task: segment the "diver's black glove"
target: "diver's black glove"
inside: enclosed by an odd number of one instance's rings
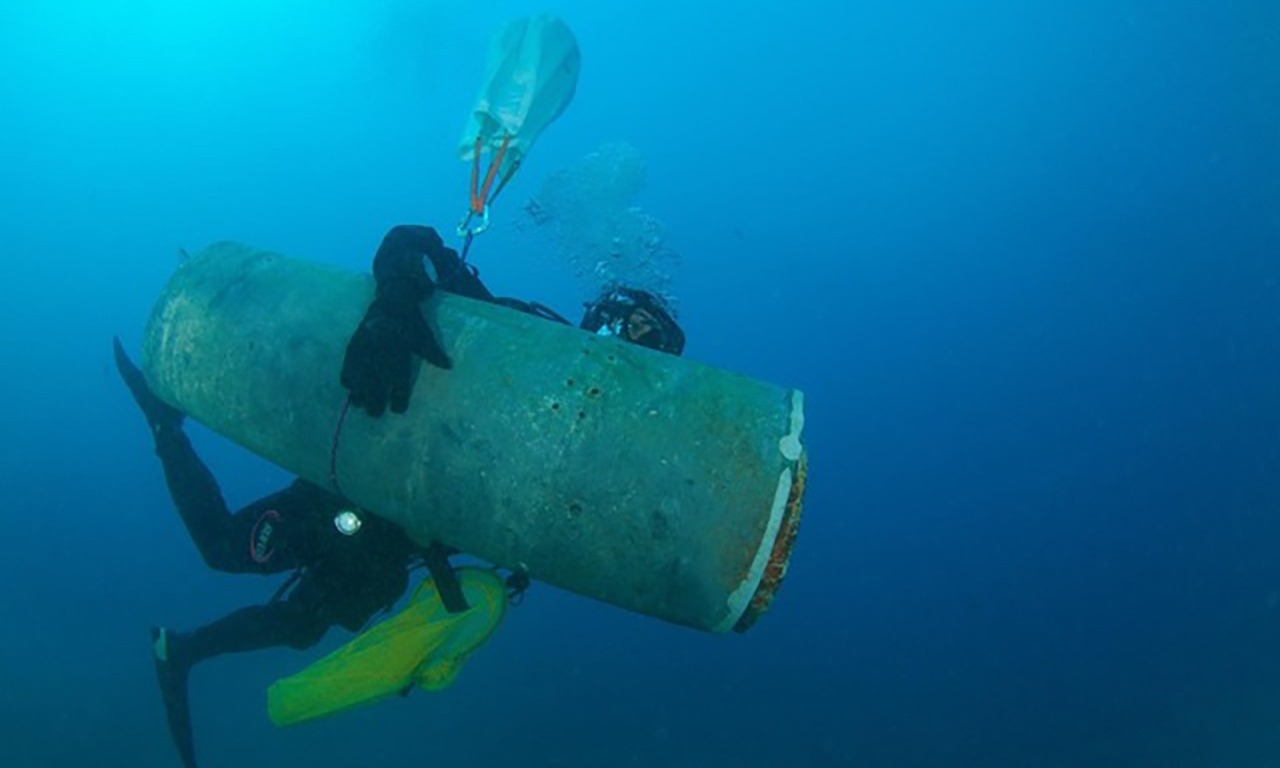
[[[441,368],[448,369],[453,364],[423,319],[420,304],[433,292],[433,285],[423,266],[422,258],[445,248],[433,229],[417,226],[398,226],[388,232],[374,260],[374,274],[377,285],[375,297],[348,344],[341,374],[341,383],[349,390],[351,403],[375,417],[382,416],[388,404],[394,413],[407,411],[413,378],[416,355]]]

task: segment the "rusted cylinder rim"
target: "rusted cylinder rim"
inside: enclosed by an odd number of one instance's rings
[[[802,512],[807,470],[807,454],[802,456],[797,464],[788,495],[785,511],[762,578],[746,609],[733,628],[735,632],[744,632],[754,624],[767,610],[784,580],[799,528]]]

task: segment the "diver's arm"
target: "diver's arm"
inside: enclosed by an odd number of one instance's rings
[[[456,251],[446,246],[434,228],[416,225],[399,225],[388,231],[374,259],[373,271],[379,286],[401,280],[424,281],[448,292],[483,301],[493,301],[493,295],[480,280],[476,270],[463,262]],[[434,278],[427,275],[427,263]]]
[[[481,281],[477,270],[464,262],[454,250],[446,247],[435,229],[418,225],[397,225],[388,231],[374,257],[373,270],[376,286],[375,298],[348,344],[341,376],[342,385],[349,390],[351,403],[378,418],[390,404],[391,411],[402,414],[407,408],[412,384],[415,354],[440,368],[450,369],[452,362],[421,317],[420,305],[437,287],[448,292],[486,302],[494,302],[565,324],[567,320],[543,305],[511,299],[497,299]]]
[[[424,268],[423,257],[444,250],[443,243],[432,228],[406,225],[392,228],[383,239],[374,259],[375,296],[348,344],[341,374],[341,383],[349,390],[351,404],[378,418],[389,404],[393,412],[402,413],[408,408],[416,356],[446,370],[453,364],[423,318],[420,305],[434,291],[434,284]]]
[[[404,291],[415,296],[417,302],[429,296],[434,286],[423,265],[423,257],[434,251],[444,250],[443,242],[433,228],[413,225],[400,225],[389,229],[375,255],[373,263],[373,272],[379,296],[387,291]]]
[[[477,268],[464,262],[455,250],[447,247],[433,228],[414,225],[401,225],[390,229],[375,257],[374,268],[375,279],[388,282],[406,278],[415,281],[422,279],[420,275],[428,263],[434,279],[428,275],[427,282],[447,292],[486,302],[495,303],[563,324],[569,324],[568,320],[552,309],[540,303],[505,297],[497,297],[482,283]]]

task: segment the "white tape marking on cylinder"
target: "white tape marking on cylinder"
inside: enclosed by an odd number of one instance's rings
[[[729,596],[726,602],[729,608],[729,614],[715,627],[714,632],[726,632],[732,629],[748,607],[764,575],[784,515],[792,484],[792,470],[789,465],[780,474],[766,529],[760,545],[744,580]]]
[[[789,432],[779,440],[779,449],[785,459],[792,463],[798,461],[802,453],[801,436],[804,424],[804,414],[803,409],[804,401],[803,392],[794,389],[793,393]]]
[[[802,452],[801,436],[804,424],[804,400],[802,391],[793,390],[788,434],[779,440],[779,449],[783,457],[788,463],[780,474],[765,532],[761,544],[743,581],[730,595],[727,601],[729,613],[714,629],[718,632],[726,632],[732,629],[749,605],[759,586],[769,562],[792,489],[794,464],[800,459]]]

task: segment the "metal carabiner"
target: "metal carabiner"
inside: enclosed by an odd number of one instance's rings
[[[480,222],[477,227],[471,228],[470,225],[476,215],[474,211],[468,210],[467,215],[457,224],[456,233],[459,237],[473,236],[480,234],[488,228],[490,223],[490,213],[489,206],[486,202],[480,216]]]

